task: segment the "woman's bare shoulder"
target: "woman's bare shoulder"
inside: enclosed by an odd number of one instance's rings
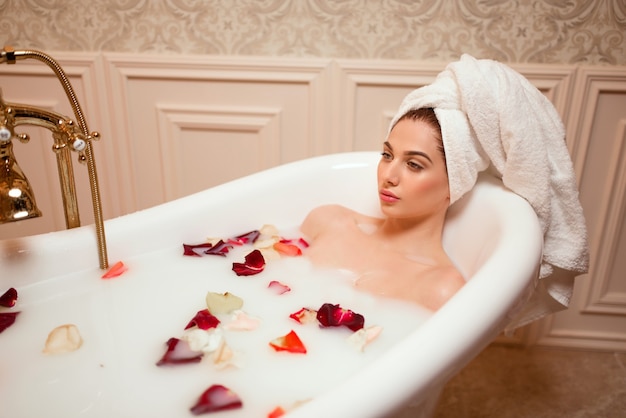
[[[335,226],[342,222],[353,219],[357,212],[343,206],[334,204],[325,205],[319,206],[310,211],[303,222],[300,229],[305,235],[311,238],[315,238],[324,229],[334,225]]]
[[[303,222],[300,229],[309,238],[315,239],[318,234],[324,231],[344,227],[353,227],[359,225],[366,224],[379,225],[382,219],[362,214],[356,211],[341,205],[333,204],[320,206],[311,210]]]
[[[451,265],[449,266],[442,266],[435,269],[429,275],[431,291],[429,301],[430,307],[436,310],[440,308],[444,304],[465,285],[466,281],[457,268]]]

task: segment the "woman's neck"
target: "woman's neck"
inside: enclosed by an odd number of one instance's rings
[[[416,259],[431,259],[436,263],[446,262],[448,258],[443,249],[442,244],[443,219],[431,218],[417,221],[417,220],[386,218],[374,234],[387,249],[395,251]]]

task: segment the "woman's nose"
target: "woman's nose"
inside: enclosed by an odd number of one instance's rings
[[[383,174],[383,179],[386,184],[392,185],[394,186],[398,184],[399,178],[397,171],[397,169],[393,163],[388,163],[385,167],[382,174]]]

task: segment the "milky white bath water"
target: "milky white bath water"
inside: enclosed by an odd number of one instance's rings
[[[226,257],[214,256],[192,257],[182,256],[182,243],[173,243],[171,248],[123,260],[130,270],[118,278],[102,280],[92,272],[68,275],[20,289],[20,318],[2,337],[3,358],[0,362],[0,403],[10,416],[38,416],[39,411],[68,416],[103,417],[191,417],[189,409],[210,385],[223,385],[235,392],[243,401],[243,408],[210,414],[217,417],[266,417],[277,405],[287,409],[297,402],[305,402],[329,390],[378,358],[428,318],[429,312],[412,304],[378,298],[354,289],[349,274],[313,268],[305,257],[286,257],[268,261],[264,271],[254,276],[237,276],[232,270],[232,262],[243,262],[245,255],[254,249],[250,246],[235,247]],[[168,338],[182,336],[184,328],[198,310],[206,309],[205,298],[207,292],[231,292],[244,300],[242,311],[259,320],[258,328],[247,331],[223,330],[225,341],[235,354],[237,367],[217,368],[208,355],[199,363],[156,367],[156,363],[164,353]],[[347,340],[353,332],[346,327],[322,328],[317,322],[302,325],[288,316],[302,308],[318,309],[324,303],[336,304],[365,316],[365,327],[381,326],[382,333],[361,351]],[[85,343],[77,352],[54,356],[41,353],[48,331],[63,323],[76,324]],[[274,351],[269,342],[294,330],[307,348],[307,354]],[[289,287],[290,291],[280,295],[267,286],[273,279]],[[231,317],[222,313],[219,317],[225,325]]]

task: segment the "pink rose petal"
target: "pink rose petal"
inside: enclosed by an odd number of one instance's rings
[[[248,331],[256,329],[260,323],[260,319],[252,317],[246,313],[242,311],[238,311],[233,314],[231,321],[225,325],[226,330],[243,331]]]
[[[119,276],[126,272],[128,268],[122,261],[118,261],[106,272],[101,276],[101,278],[106,279],[114,278]]]
[[[288,286],[279,282],[279,281],[274,280],[269,282],[268,288],[274,291],[276,294],[280,295],[285,293],[291,291],[291,288]]]

